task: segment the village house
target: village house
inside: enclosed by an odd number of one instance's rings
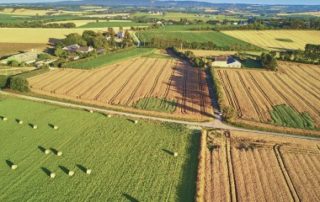
[[[220,67],[237,68],[241,68],[242,66],[241,62],[238,61],[231,56],[217,56],[216,58],[215,56],[213,63],[212,61],[212,66],[215,67]]]

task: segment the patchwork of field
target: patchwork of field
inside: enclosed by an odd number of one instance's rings
[[[46,44],[36,43],[0,43],[0,58],[3,56],[5,56],[13,54],[18,53],[21,51],[29,51],[32,49],[39,50],[41,51],[48,47],[47,46]]]
[[[315,129],[320,127],[320,71],[319,66],[284,62],[279,62],[279,72],[273,72],[253,70],[219,69],[215,70],[215,75],[221,88],[222,94],[224,98],[224,104],[231,107],[236,111],[236,115],[238,119],[256,123],[260,122],[265,123],[273,123],[279,125],[293,127],[298,127],[300,123],[305,118],[308,124],[311,117]],[[295,115],[303,117],[290,117],[290,112]],[[310,129],[302,123],[302,127]],[[281,120],[285,121],[281,125]]]
[[[182,61],[173,59],[140,57],[107,66],[103,68],[93,70],[63,69],[59,69],[40,75],[28,79],[32,92],[60,98],[69,99],[90,104],[109,107],[112,106],[121,106],[128,107],[132,106],[141,99],[152,98],[156,98],[168,100],[174,100],[176,104],[176,110],[171,116],[187,118],[193,118],[198,120],[205,119],[212,115],[212,110],[208,87],[206,80],[206,75],[204,71],[198,68],[194,68]]]
[[[127,118],[114,116],[110,118],[103,114],[65,108],[8,97],[0,96],[0,179],[0,201],[50,201],[54,199],[58,201],[133,201],[194,201],[197,161],[197,156],[199,145],[199,134],[179,125],[169,124],[139,120],[137,124]],[[11,169],[12,164],[18,165],[15,171]],[[173,157],[173,152],[178,152],[178,157]],[[57,156],[57,151],[62,152],[61,156]],[[70,171],[74,172],[74,176],[69,176]],[[50,177],[51,173],[55,173],[55,178]],[[52,125],[59,126],[56,131]],[[85,173],[91,168],[91,174]],[[31,127],[36,124],[37,130]],[[8,118],[5,122],[2,117]]]
[[[239,132],[224,133],[213,131],[209,131],[208,135],[205,139],[205,144],[202,144],[204,150],[201,157],[203,160],[201,166],[202,172],[200,181],[198,173],[198,186],[204,186],[203,192],[197,194],[205,201],[315,201],[319,201],[320,197],[320,152],[317,146],[318,141],[299,141],[288,138],[273,138],[259,134]]]
[[[310,31],[288,30],[270,30],[266,31],[224,31],[223,33],[255,45],[268,50],[299,49],[304,50],[306,44],[320,44],[320,31]]]
[[[22,16],[37,16],[54,15],[58,15],[77,14],[77,15],[81,14],[81,12],[71,11],[60,10],[50,9],[37,9],[19,8],[5,8],[1,10],[0,9],[0,13],[3,14],[8,14]]]

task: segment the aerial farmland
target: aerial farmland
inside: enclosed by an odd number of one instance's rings
[[[115,201],[126,202],[253,202],[272,201],[320,202],[320,16],[320,5],[317,1],[277,0],[276,5],[266,1],[250,3],[246,0],[221,1],[205,0],[174,1],[170,0],[80,0],[74,1],[52,0],[1,0],[0,7],[0,202],[22,201],[83,202]]]

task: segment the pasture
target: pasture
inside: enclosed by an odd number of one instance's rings
[[[215,76],[222,91],[223,105],[230,106],[235,110],[237,122],[245,121],[255,125],[259,123],[271,123],[287,127],[293,127],[307,129],[314,125],[311,129],[315,129],[320,127],[320,119],[319,115],[320,111],[320,71],[318,67],[319,66],[285,62],[279,62],[279,72],[270,72],[262,70],[247,70],[225,69],[215,69]],[[293,122],[294,124],[289,124]]]
[[[255,45],[264,49],[271,50],[279,50],[292,49],[294,50],[299,49],[304,50],[306,44],[320,44],[320,31],[312,31],[290,30],[271,30],[266,31],[223,31],[223,33]]]
[[[199,136],[198,132],[192,131],[179,125],[145,121],[141,120],[136,124],[131,120],[125,118],[114,116],[110,118],[105,115],[97,113],[91,113],[81,110],[70,109],[3,96],[0,99],[0,138],[0,176],[1,180],[0,201],[49,201],[53,199],[60,201],[129,201],[135,200],[140,201],[194,201]],[[178,157],[173,157],[173,152],[178,152]],[[12,164],[17,165],[17,169],[13,170]],[[37,129],[32,128],[37,124]],[[5,122],[3,117],[7,118]]]
[[[252,47],[252,45],[248,43],[220,32],[212,31],[165,31],[165,29],[161,30],[151,31],[143,31],[137,32],[137,36],[140,40],[142,42],[150,42],[152,38],[158,38],[168,40],[173,40],[178,39],[188,43],[197,42],[202,43],[211,42],[215,44],[216,46],[221,48],[236,47],[243,49],[248,49]]]
[[[137,57],[150,54],[154,51],[154,49],[148,48],[133,48],[129,49],[125,49],[109,53],[92,58],[71,62],[64,65],[69,68],[86,69],[92,69],[101,67],[118,62],[136,57]]]
[[[225,137],[222,131],[209,131],[207,136],[202,137],[202,149],[199,172],[203,178],[198,178],[198,187],[203,186],[203,191],[198,193],[199,199],[206,201],[295,201],[299,200],[304,201],[317,201],[320,196],[320,173],[319,168],[320,158],[319,149],[315,141],[299,140],[287,138],[273,137],[252,133],[231,131],[230,137]]]
[[[147,57],[138,57],[131,59],[116,63],[97,69],[92,70],[66,69],[59,69],[27,79],[30,85],[31,91],[38,94],[90,104],[115,109],[140,113],[146,113],[150,115],[155,115],[182,119],[203,120],[208,120],[212,115],[212,110],[208,87],[206,80],[206,75],[204,71],[198,68],[193,68],[187,63],[173,58]],[[168,105],[161,102],[155,101],[154,98],[162,99],[176,103],[175,111],[173,113],[170,105],[168,114],[165,110],[156,110]],[[134,108],[137,102],[142,99],[148,99],[143,102],[144,107]],[[141,110],[141,108],[146,110],[155,109],[152,111]]]

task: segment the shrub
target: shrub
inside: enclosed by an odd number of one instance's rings
[[[9,76],[4,75],[0,75],[0,87],[1,89],[7,87],[9,82]]]
[[[25,79],[27,78],[16,76],[18,77],[12,77],[10,81],[10,88],[14,90],[16,90],[22,92],[29,92],[29,84],[27,80]]]

